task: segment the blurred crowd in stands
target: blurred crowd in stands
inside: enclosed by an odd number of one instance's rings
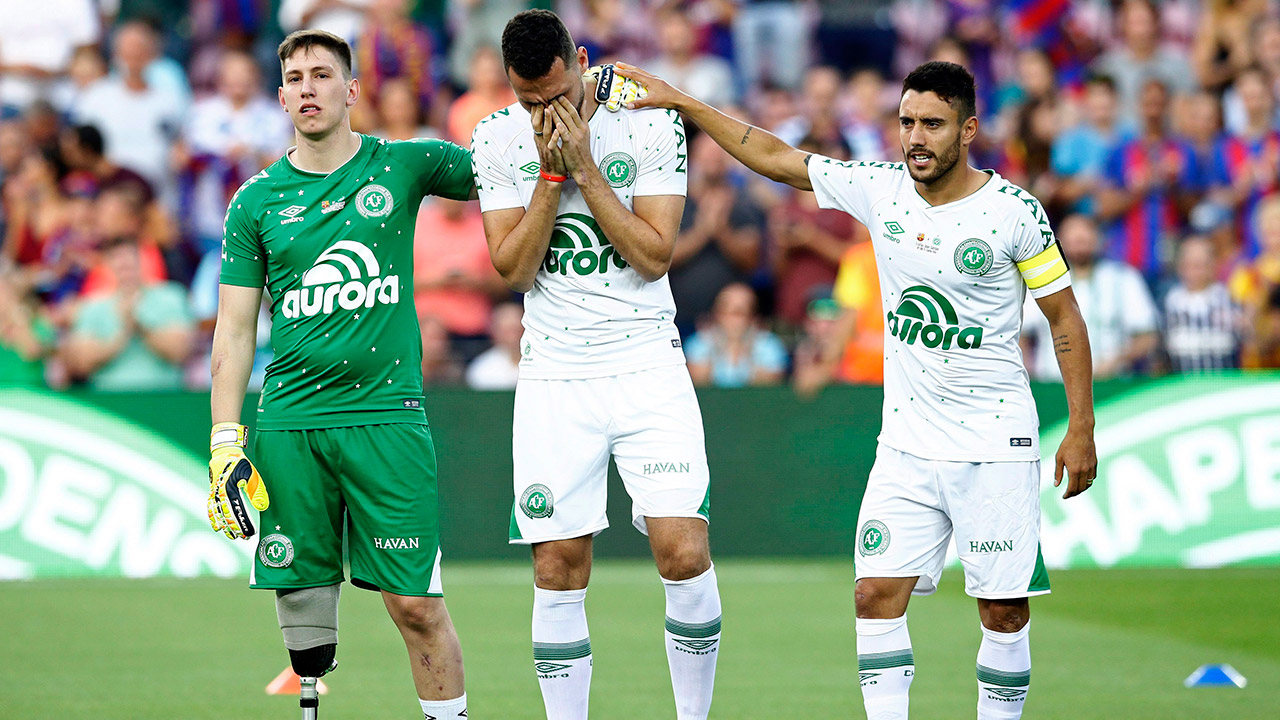
[[[320,26],[351,41],[363,95],[353,111],[354,129],[386,138],[442,137],[467,146],[476,121],[513,101],[496,47],[507,19],[530,6],[558,11],[594,62],[630,61],[804,149],[841,159],[901,161],[897,114],[900,78],[920,61],[942,59],[964,64],[978,77],[980,130],[972,161],[1032,191],[1046,207],[1072,268],[1074,288],[1089,326],[1097,377],[1280,367],[1280,3],[1269,0],[563,0],[0,0],[0,359],[0,382],[109,390],[208,388],[208,354],[216,311],[222,218],[231,192],[292,145],[292,127],[276,101],[276,44],[293,29]],[[883,313],[867,230],[847,215],[818,208],[813,196],[755,177],[691,126],[688,200],[670,274],[691,373],[698,384],[733,386],[791,383],[806,393],[830,382],[876,383],[882,379]],[[418,217],[414,299],[422,327],[425,383],[497,389],[515,386],[521,307],[490,265],[477,204],[428,200]],[[1023,344],[1033,379],[1058,378],[1046,321],[1028,300]],[[263,306],[256,383],[270,360],[270,313]]]

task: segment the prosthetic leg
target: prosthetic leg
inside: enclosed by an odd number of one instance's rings
[[[336,669],[337,621],[339,585],[289,591],[277,591],[277,615],[293,669],[300,677],[300,705],[303,720],[317,720],[319,700],[317,683],[320,677]]]

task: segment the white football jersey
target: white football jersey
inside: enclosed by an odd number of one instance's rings
[[[648,283],[618,254],[593,217],[577,185],[570,178],[563,185],[550,247],[531,290],[526,294],[520,378],[553,379],[602,377],[686,362],[674,324],[675,306],[667,276]],[[620,202],[631,211],[635,196],[686,195],[687,147],[682,121],[675,111],[652,109],[606,111],[599,107],[589,121],[592,156]],[[539,175],[539,161],[529,113],[518,102],[482,120],[473,132],[472,151],[482,212],[529,206]]]
[[[808,162],[809,175],[821,207],[845,210],[868,227],[874,244],[885,316],[885,396],[880,443],[925,459],[979,462],[1039,459],[1038,419],[1018,343],[1026,288],[1039,298],[1070,286],[1069,272],[1042,207],[1029,193],[994,174],[980,190],[964,198],[935,207],[924,201],[902,162],[841,162],[815,155]]]

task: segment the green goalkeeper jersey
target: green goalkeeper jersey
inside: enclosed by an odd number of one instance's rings
[[[423,198],[429,194],[465,201],[473,190],[472,160],[468,150],[440,140],[385,141],[362,134],[360,150],[340,168],[328,174],[300,170],[285,156],[246,182],[230,200],[224,229],[221,284],[266,288],[271,298],[273,360],[268,367],[257,410],[257,427],[268,430],[313,429],[397,422],[423,423],[420,332],[413,297],[413,244],[416,215]]]

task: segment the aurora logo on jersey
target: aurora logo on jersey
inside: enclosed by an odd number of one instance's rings
[[[571,271],[576,275],[583,276],[599,273],[606,273],[611,265],[620,270],[629,265],[615,250],[596,221],[588,215],[579,213],[567,213],[556,218],[548,251],[542,267],[548,273],[566,275]]]
[[[324,251],[302,278],[303,287],[288,291],[284,294],[282,311],[285,318],[291,319],[332,313],[336,306],[344,310],[355,310],[362,307],[369,308],[376,304],[397,304],[399,299],[399,279],[397,275],[380,276],[380,265],[371,250],[362,244],[351,240],[340,240]]]
[[[908,288],[904,291],[896,309],[886,314],[886,323],[891,335],[911,346],[918,341],[928,348],[950,349],[954,346],[963,349],[975,349],[981,346],[983,328],[976,326],[960,327],[957,315],[952,303],[936,289],[925,285],[917,285]]]

